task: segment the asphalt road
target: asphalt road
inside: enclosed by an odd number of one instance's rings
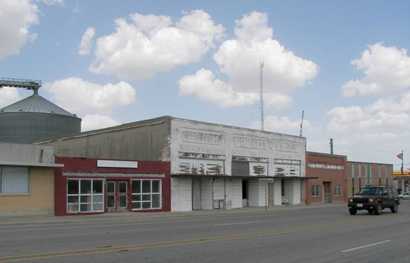
[[[398,214],[392,214],[386,210],[381,216],[372,216],[362,212],[356,216],[349,216],[345,207],[294,208],[265,211],[261,209],[241,211],[218,211],[214,212],[152,215],[127,214],[119,216],[85,216],[32,223],[22,222],[13,223],[0,221],[0,262],[136,262],[257,262],[378,262],[410,262],[410,201],[403,201]]]

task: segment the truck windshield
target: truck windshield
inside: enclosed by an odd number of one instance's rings
[[[378,195],[381,191],[381,189],[374,187],[364,187],[366,188],[362,188],[359,193],[361,195]]]

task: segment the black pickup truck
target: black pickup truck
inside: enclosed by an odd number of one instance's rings
[[[366,186],[361,189],[359,193],[353,195],[353,197],[349,198],[348,203],[349,213],[352,215],[356,215],[358,210],[367,210],[370,214],[379,215],[383,209],[388,208],[390,209],[392,213],[397,213],[400,202],[398,197],[394,190],[390,187],[372,186]]]

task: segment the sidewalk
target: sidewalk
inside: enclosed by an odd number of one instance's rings
[[[97,221],[103,221],[113,219],[130,219],[138,221],[148,221],[152,219],[170,218],[188,218],[192,217],[212,215],[216,216],[225,215],[260,213],[269,213],[300,210],[307,209],[329,208],[342,207],[346,205],[343,203],[337,203],[333,204],[315,204],[309,205],[281,206],[266,208],[262,207],[252,208],[243,208],[224,210],[203,210],[184,212],[135,212],[113,213],[108,213],[93,215],[88,215],[56,216],[49,215],[29,216],[0,216],[0,226],[22,224],[22,225],[29,224],[55,224]]]

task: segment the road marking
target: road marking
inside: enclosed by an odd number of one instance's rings
[[[381,241],[369,244],[356,247],[340,251],[343,253],[347,253],[355,251],[362,249],[378,246],[384,244],[391,242],[391,240],[385,240]]]
[[[216,224],[213,226],[225,226],[238,225],[242,225],[253,224],[266,222],[268,221],[247,221],[249,222],[244,222],[228,223]]]

